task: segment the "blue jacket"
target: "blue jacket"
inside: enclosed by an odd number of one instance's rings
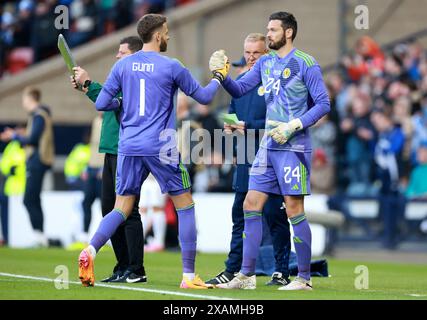
[[[396,126],[388,131],[379,134],[378,140],[375,149],[375,161],[377,165],[377,169],[376,171],[377,177],[382,181],[380,192],[386,194],[392,191],[397,191],[399,186],[400,171],[403,169],[398,167],[401,162],[402,152],[405,141],[405,137],[400,127]]]
[[[255,134],[255,152],[257,152],[259,147],[259,142],[260,130],[265,128],[266,107],[264,95],[263,97],[258,94],[258,89],[262,84],[261,82],[258,86],[243,96],[237,99],[233,98],[231,101],[229,108],[229,113],[236,113],[238,119],[245,122],[246,129],[256,129]],[[245,155],[245,164],[239,164],[235,167],[233,179],[233,189],[237,192],[247,192],[248,190],[249,171],[252,164]],[[245,139],[243,140],[237,139],[236,151],[239,152],[243,149],[247,151],[247,134],[245,129]],[[243,73],[236,78],[240,78],[245,74]],[[241,145],[244,141],[245,146]]]

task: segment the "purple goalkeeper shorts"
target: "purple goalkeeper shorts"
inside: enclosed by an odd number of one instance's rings
[[[157,181],[161,189],[162,193],[168,193],[172,195],[177,195],[189,191],[191,184],[189,175],[187,170],[180,161],[180,159],[167,163],[161,160],[159,156],[127,156],[119,154],[117,160],[116,185],[116,194],[121,195],[140,195],[141,186],[150,172],[151,172]]]
[[[249,190],[254,190],[266,193],[272,193],[282,195],[310,195],[310,177],[311,153],[296,152],[284,150],[268,150],[261,147],[257,154],[250,171],[249,184]]]

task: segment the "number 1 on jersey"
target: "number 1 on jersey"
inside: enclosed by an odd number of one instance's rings
[[[145,79],[140,79],[140,105],[139,114],[140,116],[144,116],[145,112]]]

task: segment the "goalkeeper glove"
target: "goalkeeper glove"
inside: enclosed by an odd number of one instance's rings
[[[229,71],[230,66],[228,58],[225,54],[225,50],[218,50],[213,53],[210,58],[209,63],[209,68],[213,75],[213,78],[218,80],[220,82],[224,81]]]
[[[296,131],[303,129],[303,127],[302,123],[300,119],[296,118],[297,119],[294,119],[289,122],[285,122],[268,120],[267,123],[270,126],[275,128],[271,130],[268,133],[269,137],[270,135],[274,141],[280,144],[283,144],[287,142]]]

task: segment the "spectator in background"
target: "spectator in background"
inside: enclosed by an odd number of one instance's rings
[[[17,131],[7,127],[0,136],[0,139],[5,142],[12,140],[17,140],[25,147],[27,156],[26,164],[27,172],[27,178],[24,199],[24,204],[28,211],[38,246],[48,246],[48,242],[47,238],[44,234],[43,215],[40,196],[44,177],[48,169],[52,166],[54,159],[54,151],[53,128],[51,116],[49,109],[41,104],[41,93],[39,89],[32,87],[27,87],[24,91],[22,100],[24,109],[29,113],[30,117],[27,126],[26,132]]]
[[[403,62],[404,66],[408,73],[408,75],[412,81],[418,81],[422,80],[422,76],[420,68],[420,63],[422,62],[424,49],[420,43],[415,42],[415,43],[410,44],[408,49],[408,53],[404,58]]]
[[[367,36],[363,36],[356,42],[355,49],[355,54],[352,58],[347,56],[343,58],[343,63],[347,71],[347,73],[350,79],[355,82],[359,81],[363,76],[370,74],[377,75],[381,74],[384,68],[384,54],[381,50],[378,44],[371,38]]]
[[[115,27],[117,30],[122,28],[132,23],[133,17],[133,0],[117,0],[115,11],[116,13],[114,17],[115,17]]]
[[[94,0],[74,0],[71,6],[71,16],[73,21],[72,26],[73,32],[69,33],[69,37],[68,42],[71,48],[78,46],[92,39],[96,34],[97,13],[98,9],[96,5]]]
[[[145,0],[145,1],[147,4],[147,13],[151,13],[160,14],[164,12],[167,6],[168,1],[166,0]]]
[[[400,173],[402,178],[407,182],[409,175],[410,169],[411,147],[412,143],[413,127],[413,123],[411,115],[411,111],[412,107],[410,99],[407,97],[401,97],[394,101],[392,112],[392,117],[393,121],[396,125],[400,127],[405,139],[405,141],[402,152],[402,157],[398,164]]]
[[[402,67],[397,58],[393,56],[387,56],[385,60],[384,69],[384,73],[386,80],[390,82],[399,80],[399,79],[402,74]]]
[[[9,4],[3,8],[3,12],[0,11],[1,16],[0,17],[0,76],[4,71],[3,69],[6,63],[6,59],[7,55],[13,47],[13,25],[15,21],[15,18],[13,14],[13,7]]]
[[[405,192],[406,199],[427,199],[427,140],[425,140],[420,142],[420,145],[417,151],[417,162],[418,164],[411,173],[408,186]],[[427,211],[426,215],[420,226],[422,232],[427,233]]]
[[[220,126],[216,117],[212,112],[212,110],[209,106],[200,104],[197,104],[195,108],[196,113],[195,118],[194,120],[199,123],[200,123],[201,127],[207,131],[205,132],[210,134],[210,138],[209,144],[210,146],[214,146],[214,141],[215,129],[220,129]],[[204,139],[208,139],[209,137],[205,137]]]
[[[410,199],[418,199],[420,198],[427,199],[427,139],[421,142],[419,147],[417,151],[417,160],[418,164],[411,173],[408,186],[405,193],[406,197]]]
[[[402,218],[404,213],[404,202],[399,190],[399,168],[398,164],[401,159],[405,138],[401,128],[393,123],[391,116],[381,110],[376,110],[372,115],[372,121],[378,133],[378,138],[375,148],[375,156],[376,172],[381,184],[379,196],[379,217],[383,219],[384,224],[383,239],[383,247],[390,249],[394,249],[397,244],[397,226],[400,218]]]
[[[50,2],[38,2],[35,9],[35,15],[33,24],[31,27],[31,46],[34,51],[34,62],[38,62],[44,59],[53,55],[57,54],[57,39],[59,32],[59,30],[55,28],[54,24],[56,17],[54,10],[54,5]]]
[[[327,76],[327,81],[330,95],[330,99],[334,101],[337,119],[343,119],[348,116],[348,106],[351,99],[350,90],[349,86],[346,85],[342,76],[338,73],[333,73]],[[330,120],[335,120],[334,118]],[[335,123],[338,124],[338,122]]]
[[[0,75],[17,72],[25,68],[28,63],[36,63],[57,53],[56,43],[58,33],[62,32],[69,42],[71,48],[87,42],[98,36],[123,28],[139,18],[149,12],[159,12],[195,1],[196,0],[25,0],[13,1],[0,1]],[[57,16],[54,11],[56,5],[64,5],[70,8],[72,21],[70,30],[56,30],[54,23]],[[25,66],[13,68],[6,63],[11,52],[17,47],[31,47],[31,51],[19,52],[18,61],[24,54]],[[12,62],[12,66],[16,64]]]
[[[74,146],[72,150],[67,157],[65,161],[64,168],[64,174],[66,182],[71,190],[83,190],[83,185],[82,176],[84,172],[87,167],[90,157],[90,153],[91,153],[89,141],[85,142],[79,143]],[[89,140],[89,137],[86,139]]]
[[[416,165],[417,162],[416,155],[422,141],[427,141],[427,92],[426,92],[421,102],[422,106],[421,111],[412,117],[414,131],[411,149],[411,161],[412,165]],[[427,80],[427,75],[426,78]]]
[[[195,141],[191,138],[194,131],[203,127],[199,123],[191,119],[190,108],[190,103],[189,99],[183,92],[179,91],[177,99],[176,113],[177,121],[177,129],[178,145],[178,149],[181,155],[182,162],[186,167],[189,173],[190,181],[195,181],[194,177],[197,171],[201,169],[201,159],[198,157],[203,157],[203,155],[195,154],[193,155],[191,154],[194,147],[200,141]]]
[[[232,192],[233,174],[232,165],[224,163],[225,159],[221,153],[214,151],[209,165],[211,174],[209,178],[207,192]]]
[[[5,148],[0,161],[0,215],[1,233],[3,238],[0,242],[0,247],[2,244],[6,245],[8,244],[9,236],[8,238],[9,197],[15,195],[22,195],[25,190],[26,171],[25,164],[25,159],[26,157],[25,152],[18,141],[12,141]]]
[[[335,152],[336,130],[335,126],[329,119],[327,114],[319,120],[315,125],[310,128],[310,133],[312,141],[313,156],[312,165],[313,170],[311,176],[310,175],[312,192],[314,193],[333,194],[335,187]]]
[[[342,132],[340,125],[341,121],[347,117],[348,117],[349,112],[348,108],[351,97],[351,92],[350,88],[346,86],[343,78],[339,73],[333,72],[327,78],[327,85],[331,106],[331,110],[328,116],[328,118],[334,126],[336,131],[334,160],[336,167],[341,169],[335,171],[336,177],[335,181],[337,190],[342,191],[346,188],[348,178],[345,173],[345,170],[347,166],[346,153],[346,145],[348,134]]]
[[[135,18],[138,18],[146,14],[151,13],[161,13],[165,10],[166,6],[167,0],[135,0],[134,3],[135,8],[134,10],[135,14]]]
[[[359,195],[371,193],[370,186],[371,178],[372,156],[372,145],[375,135],[374,129],[370,120],[370,101],[369,97],[363,94],[359,93],[353,101],[351,108],[351,116],[344,118],[340,125],[341,131],[349,135],[346,144],[346,158],[348,165],[349,182],[350,182],[347,192],[352,195]]]
[[[29,0],[22,0],[19,4],[18,9],[18,13],[17,18],[18,20],[15,26],[14,35],[14,47],[29,47],[31,42],[31,38],[30,38],[33,21],[33,17],[34,3]]]
[[[63,5],[70,6],[71,4],[74,0],[59,0],[58,3],[59,5]]]
[[[224,160],[221,153],[220,153],[213,150],[203,155],[203,165],[199,166],[194,178],[194,182],[193,186],[194,192],[231,192],[232,178],[232,166],[229,164],[224,164]],[[208,146],[205,139],[205,146]]]
[[[116,7],[118,2],[117,0],[98,0],[97,10],[97,14],[96,16],[98,20],[96,26],[97,31],[96,32],[98,36],[109,33],[115,28],[114,23],[116,16],[118,12]],[[126,16],[119,18],[126,18]],[[121,19],[116,19],[119,20]]]
[[[407,84],[401,81],[392,81],[388,87],[387,92],[387,99],[390,101],[394,101],[402,97],[408,97],[410,94],[410,89]]]

